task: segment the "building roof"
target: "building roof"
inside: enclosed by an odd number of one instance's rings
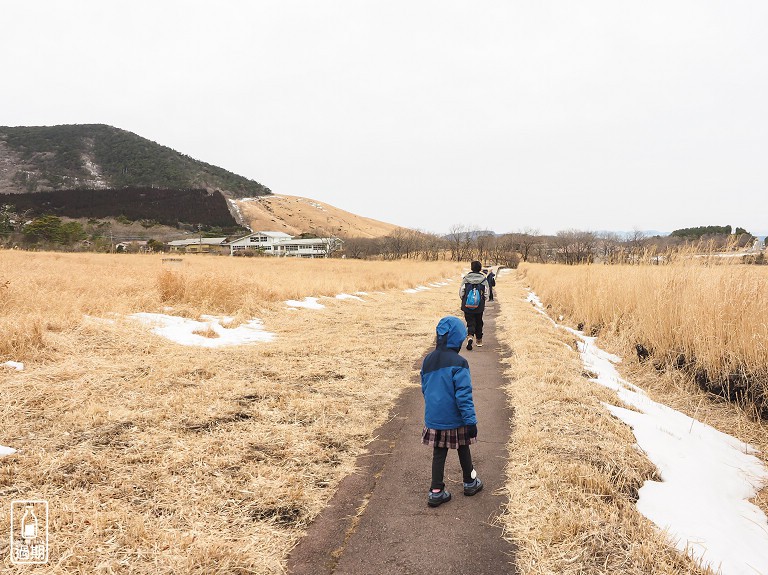
[[[301,245],[316,244],[326,244],[333,238],[306,238],[300,239],[294,238],[280,243],[282,244]]]
[[[236,239],[231,242],[232,243],[239,242],[255,236],[265,236],[270,238],[274,240],[282,241],[289,240],[294,237],[283,232],[273,231],[258,231]]]
[[[192,238],[177,240],[175,240],[168,242],[168,246],[173,246],[204,245],[221,245],[226,242],[226,238],[201,238]]]

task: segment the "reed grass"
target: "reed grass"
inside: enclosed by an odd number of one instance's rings
[[[25,362],[25,370],[0,369],[0,442],[19,451],[0,459],[0,534],[9,532],[11,499],[46,499],[50,508],[51,562],[40,571],[49,574],[283,574],[286,556],[311,520],[325,507],[340,480],[354,470],[355,461],[401,391],[417,380],[418,361],[433,342],[436,321],[456,308],[456,283],[410,295],[401,290],[423,283],[458,277],[461,266],[451,262],[408,264],[330,260],[275,260],[200,256],[184,258],[181,267],[169,266],[160,257],[137,255],[91,255],[0,252],[0,282],[9,282],[2,292],[2,359]],[[225,313],[244,320],[257,316],[276,337],[272,342],[218,349],[185,347],[151,334],[146,326],[123,317],[139,310],[193,316]],[[366,301],[322,299],[325,309],[290,311],[281,300],[342,293],[367,290]],[[10,573],[8,537],[0,537],[0,564]]]
[[[768,416],[768,270],[760,266],[728,265],[710,265],[686,257],[673,265],[655,266],[575,266],[522,264],[519,270],[556,317],[562,315],[569,324],[612,341],[623,357],[635,356],[638,343],[651,354],[650,362],[660,369],[682,368],[712,393],[736,400],[758,415]]]
[[[333,259],[259,258],[237,258],[193,255],[172,264],[162,255],[131,255],[36,253],[5,250],[0,253],[0,358],[31,361],[43,357],[48,343],[47,332],[77,328],[85,315],[126,314],[143,311],[161,312],[195,318],[202,314],[227,314],[241,321],[281,307],[284,300],[316,296],[331,296],[344,292],[368,291],[372,292],[408,288],[458,275],[461,266],[454,262],[372,262]]]
[[[497,320],[498,339],[511,350],[505,361],[506,389],[514,414],[510,440],[506,490],[509,495],[509,503],[501,519],[506,535],[517,546],[516,565],[520,575],[577,575],[711,574],[674,549],[664,535],[638,513],[635,506],[639,489],[646,480],[657,479],[655,468],[634,445],[635,441],[630,428],[609,414],[601,402],[616,403],[615,394],[588,381],[589,374],[585,374],[572,337],[563,330],[557,330],[526,301],[526,282],[511,275],[500,277],[495,290],[502,309]]]

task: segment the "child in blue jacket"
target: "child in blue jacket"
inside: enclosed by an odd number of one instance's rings
[[[421,371],[421,384],[425,402],[425,423],[422,435],[422,443],[433,447],[432,478],[428,501],[428,506],[435,507],[450,500],[452,495],[445,489],[444,470],[448,449],[457,449],[462,470],[464,494],[472,496],[484,488],[473,467],[469,445],[477,441],[477,420],[473,401],[471,380],[468,363],[459,353],[467,333],[462,321],[455,317],[449,316],[441,319],[436,327],[437,339],[436,349],[424,359]]]

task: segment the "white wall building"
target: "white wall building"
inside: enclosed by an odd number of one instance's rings
[[[320,257],[328,257],[329,254],[340,246],[341,240],[337,238],[325,238],[297,239],[283,232],[267,231],[259,231],[230,242],[230,255],[247,250],[261,250],[267,255],[282,257],[303,257],[307,258]]]

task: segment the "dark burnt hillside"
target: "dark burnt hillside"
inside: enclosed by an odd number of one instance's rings
[[[100,190],[88,189],[65,190],[8,195],[2,198],[2,204],[14,206],[11,211],[28,216],[54,215],[72,218],[114,218],[123,217],[133,221],[150,220],[164,225],[175,226],[179,223],[227,228],[237,225],[228,208],[226,198],[219,192],[208,193],[204,190],[192,189],[125,188]]]

